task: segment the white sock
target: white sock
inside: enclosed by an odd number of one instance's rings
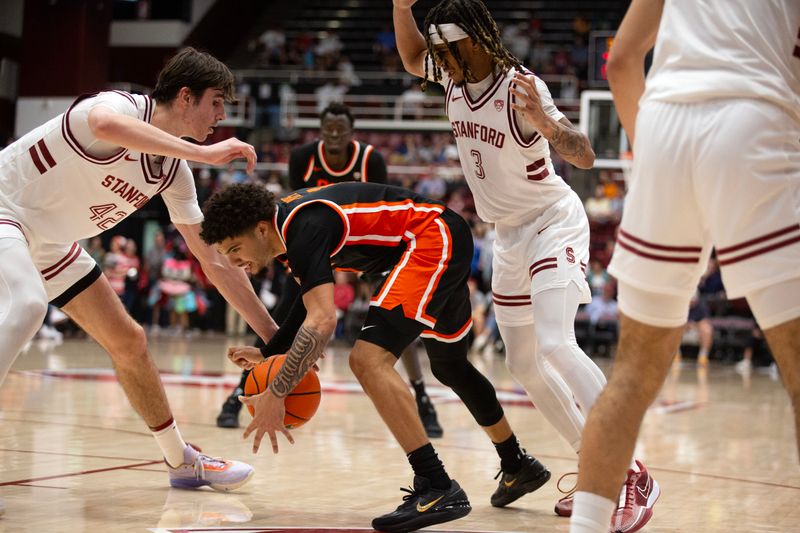
[[[580,491],[575,493],[574,499],[572,516],[570,522],[570,533],[607,533],[610,527],[612,515],[617,506],[616,502],[592,493]]]
[[[169,466],[177,467],[184,463],[184,450],[187,446],[180,433],[174,420],[166,427],[157,431],[153,431],[152,433],[158,445],[161,449],[166,461]]]

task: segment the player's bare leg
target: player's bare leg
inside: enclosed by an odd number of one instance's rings
[[[173,487],[186,488],[196,488],[208,485],[217,490],[226,491],[235,489],[247,482],[254,473],[249,465],[236,461],[228,461],[207,456],[185,443],[174,421],[158,371],[148,350],[144,329],[129,316],[105,276],[100,276],[95,282],[70,301],[63,309],[73,320],[99,343],[111,356],[118,379],[132,406],[150,428],[163,453],[169,468],[170,482]]]
[[[429,442],[417,413],[414,399],[400,375],[394,368],[398,358],[386,350],[374,344],[358,340],[354,346],[349,359],[350,366],[359,382],[375,406],[382,418],[405,452],[409,453],[425,445]]]
[[[626,472],[631,462],[636,441],[644,414],[656,397],[666,377],[681,339],[684,326],[665,328],[646,325],[620,313],[620,337],[617,355],[609,382],[590,411],[583,433],[581,452],[579,456],[579,473],[575,503],[578,510],[580,493],[591,493],[612,502],[617,502],[621,486],[626,480]],[[573,516],[573,528],[582,517],[576,512]]]
[[[128,315],[105,276],[101,277],[70,301],[63,309],[75,322],[98,342],[109,354],[113,362],[117,376],[132,406],[150,428],[155,428],[172,418],[165,392],[156,367],[148,351],[146,338],[143,328]]]
[[[800,459],[800,317],[763,331],[781,373],[783,383],[790,397],[794,410],[796,434],[798,445],[798,455]]]

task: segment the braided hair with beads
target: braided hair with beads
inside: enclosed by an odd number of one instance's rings
[[[504,72],[513,67],[518,68],[522,66],[520,61],[503,45],[497,25],[482,0],[443,0],[430,10],[425,19],[423,28],[429,57],[434,60],[437,56],[429,31],[431,25],[435,26],[438,34],[458,63],[464,74],[465,79],[469,79],[471,72],[454,43],[448,42],[440,28],[440,24],[453,23],[458,25],[473,41],[481,46],[485,52],[491,56],[494,64]],[[442,70],[435,60],[430,62],[433,68],[433,80],[439,82],[442,78]],[[422,85],[424,91],[429,77],[429,62],[425,61],[425,80]]]

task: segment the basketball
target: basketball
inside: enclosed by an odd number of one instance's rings
[[[284,423],[287,429],[295,429],[303,425],[311,419],[317,411],[321,397],[321,389],[319,380],[315,371],[311,369],[285,399],[285,414]],[[269,384],[277,374],[285,360],[286,355],[277,355],[270,358],[254,367],[246,379],[244,391],[245,396],[249,396],[259,394],[265,391]],[[250,414],[254,416],[254,407],[247,405]]]

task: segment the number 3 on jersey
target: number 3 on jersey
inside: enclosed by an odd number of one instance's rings
[[[104,217],[117,208],[117,204],[113,203],[90,206],[92,207],[89,208],[92,215],[89,220],[98,221],[96,224],[100,229],[105,230],[117,223],[128,214],[124,211],[116,211],[112,216]]]
[[[474,149],[470,152],[472,156],[475,166],[475,176],[480,179],[485,179],[485,171],[482,165],[482,158],[481,153],[476,149]]]

